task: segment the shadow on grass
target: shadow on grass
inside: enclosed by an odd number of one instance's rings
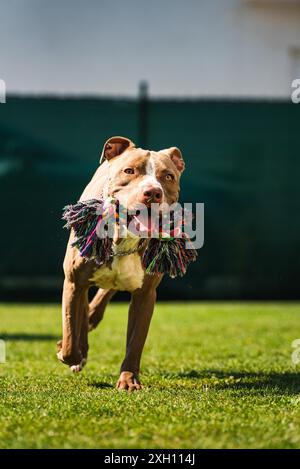
[[[265,393],[269,388],[274,393],[299,394],[300,390],[300,372],[285,372],[281,373],[277,372],[263,373],[265,372],[224,371],[213,369],[208,369],[206,370],[192,370],[175,373],[162,373],[164,377],[172,379],[185,379],[191,382],[199,380],[203,387],[209,387],[219,389],[253,390],[258,392]]]
[[[115,387],[111,384],[106,382],[91,382],[90,381],[89,386],[91,386],[98,389],[113,388]]]
[[[3,333],[2,335],[0,331],[0,340],[9,341],[47,341],[58,340],[59,338],[58,336],[51,334],[45,334],[23,333]]]

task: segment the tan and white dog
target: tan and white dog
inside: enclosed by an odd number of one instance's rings
[[[156,289],[162,278],[162,274],[146,275],[141,263],[141,252],[135,251],[139,238],[123,238],[115,241],[115,251],[131,251],[128,255],[114,257],[111,265],[99,267],[95,262],[81,257],[78,250],[71,245],[75,234],[71,232],[63,265],[65,275],[62,304],[63,338],[58,344],[58,358],[75,372],[81,370],[87,360],[88,350],[88,331],[93,330],[103,318],[105,307],[116,291],[122,290],[131,292],[128,320],[126,352],[121,368],[121,372],[116,388],[132,391],[141,387],[139,379],[140,359],[147,335],[156,299]],[[80,201],[96,198],[114,196],[128,209],[134,209],[141,203],[145,205],[166,203],[170,205],[178,200],[180,176],[184,168],[184,162],[180,150],[174,146],[157,152],[136,148],[132,141],[123,137],[112,137],[105,143],[100,161],[102,163],[81,196]],[[88,303],[88,289],[95,284],[99,289],[92,301]]]

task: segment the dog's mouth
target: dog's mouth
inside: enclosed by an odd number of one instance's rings
[[[182,233],[183,223],[182,212],[178,211],[170,210],[170,206],[166,204],[160,204],[154,203],[150,206],[146,206],[142,204],[137,205],[134,209],[127,208],[118,199],[113,199],[104,204],[103,211],[102,222],[107,223],[114,223],[114,239],[129,237],[153,238],[164,237],[179,237]]]
[[[135,224],[136,228],[136,229],[142,233],[147,232],[153,228],[153,230],[156,226],[156,220],[157,216],[153,216],[157,213],[157,209],[155,214],[155,212],[149,207],[140,209],[136,209],[135,214],[133,214],[129,215],[129,220]]]
[[[153,204],[155,207],[148,207],[141,209],[136,209],[135,213],[129,212],[127,216],[127,228],[129,232],[133,232],[141,237],[148,237],[150,238],[164,236],[164,237],[171,236],[177,236],[180,230],[175,220],[174,213],[163,210],[158,204]]]

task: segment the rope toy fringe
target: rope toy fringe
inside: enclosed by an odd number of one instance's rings
[[[73,205],[64,206],[62,219],[66,221],[64,228],[73,229],[75,234],[75,239],[71,244],[78,249],[81,256],[89,260],[94,260],[99,266],[107,264],[114,257],[113,246],[113,236],[107,232],[105,236],[100,238],[97,234],[101,229],[103,234],[109,221],[113,221],[118,224],[120,218],[123,214],[123,210],[120,206],[117,200],[113,199],[104,200],[100,199],[93,199],[81,202],[80,201]],[[190,262],[195,261],[197,257],[197,252],[195,248],[186,249],[186,242],[190,241],[188,235],[181,230],[181,237],[165,237],[151,238],[142,256],[142,264],[148,274],[167,274],[172,278],[184,275]],[[141,238],[137,251],[144,246],[145,239]]]

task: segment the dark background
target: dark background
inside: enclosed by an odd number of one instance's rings
[[[139,99],[105,98],[8,97],[5,105],[0,106],[0,163],[1,225],[0,300],[37,300],[56,301],[60,299],[62,280],[62,264],[68,232],[62,229],[61,210],[64,205],[76,201],[97,167],[103,143],[112,135],[121,135],[131,138],[136,144],[155,150],[177,145],[182,151],[187,168],[182,178],[181,202],[205,202],[205,245],[199,252],[198,261],[190,267],[185,277],[177,280],[165,279],[159,294],[160,299],[299,299],[300,258],[299,247],[299,202],[300,198],[299,175],[299,117],[300,107],[289,102],[260,100],[146,99],[142,93]]]

